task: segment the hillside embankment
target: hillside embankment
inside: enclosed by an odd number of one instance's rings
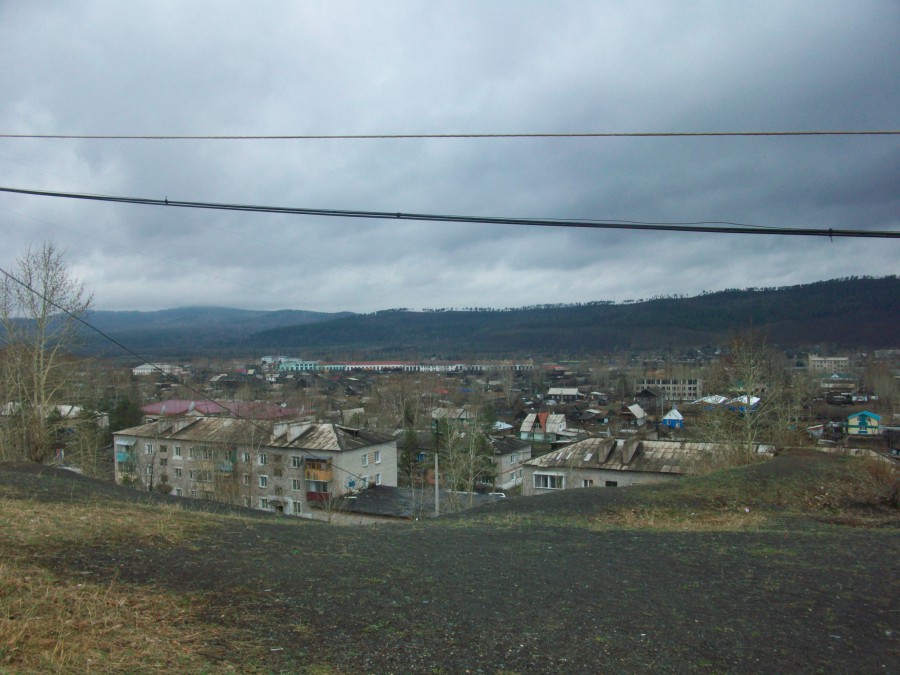
[[[800,451],[760,464],[652,487],[572,490],[537,498],[515,498],[461,515],[427,522],[338,527],[130,490],[56,469],[28,465],[0,466],[0,669],[12,672],[154,672],[467,673],[652,672],[896,672],[900,654],[896,562],[899,552],[896,470],[888,464]]]

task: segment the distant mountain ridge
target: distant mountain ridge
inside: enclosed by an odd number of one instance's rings
[[[620,304],[597,302],[498,310],[442,310],[428,311],[386,310],[368,314],[307,312],[290,309],[272,312],[209,307],[186,308],[156,312],[94,312],[90,323],[135,350],[150,354],[193,355],[287,353],[315,359],[330,354],[374,358],[390,356],[429,356],[598,353],[620,349],[686,348],[725,344],[733,332],[751,326],[767,333],[769,341],[784,348],[823,345],[844,349],[900,348],[900,278],[893,276],[880,278],[848,278],[773,289],[728,290],[691,297],[666,297]],[[101,347],[95,340],[92,349]]]
[[[87,320],[92,326],[137,352],[151,354],[193,355],[214,352],[229,351],[236,345],[242,343],[256,332],[288,326],[299,326],[352,316],[352,312],[337,312],[333,313],[292,310],[261,311],[210,306],[196,306],[145,312],[139,311],[92,311]],[[84,330],[82,335],[88,350],[121,354],[121,350],[92,331]]]

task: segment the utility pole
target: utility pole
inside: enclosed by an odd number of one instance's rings
[[[432,426],[435,437],[435,450],[434,454],[435,462],[434,476],[435,486],[435,516],[440,516],[439,477],[439,448],[440,426],[440,422],[437,418],[432,421]]]

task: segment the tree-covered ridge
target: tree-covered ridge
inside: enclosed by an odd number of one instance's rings
[[[733,331],[750,326],[766,331],[772,343],[787,346],[826,344],[850,348],[879,348],[897,346],[900,329],[900,280],[895,276],[881,278],[853,277],[790,287],[719,291],[688,298],[669,296],[617,304],[606,301],[532,306],[516,309],[438,309],[415,311],[403,308],[358,315],[317,325],[287,327],[256,333],[247,343],[255,347],[306,350],[336,349],[347,350],[412,351],[423,354],[538,352],[584,352],[673,346],[686,347],[725,343]]]

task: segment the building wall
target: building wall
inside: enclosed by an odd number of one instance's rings
[[[309,371],[315,371],[319,369],[319,365],[317,361],[286,360],[281,362],[278,366],[278,371],[285,371],[296,372],[300,371],[304,372]]]
[[[850,367],[850,361],[849,357],[824,357],[808,354],[808,370],[812,372],[825,373],[835,373],[848,371]]]
[[[871,436],[879,434],[880,429],[879,422],[876,418],[865,415],[858,415],[848,419],[846,427],[848,435]]]
[[[361,487],[361,478],[368,477],[369,484],[377,484],[391,486],[398,486],[398,467],[396,443],[392,442],[349,451],[337,454],[333,460],[335,485],[340,485],[340,495]],[[377,478],[380,474],[380,482]]]
[[[266,510],[278,510],[288,514],[299,515],[307,508],[307,493],[313,491],[311,481],[307,479],[307,460],[314,456],[331,462],[331,476],[327,490],[335,497],[361,486],[361,477],[368,476],[371,483],[375,483],[380,473],[380,485],[397,486],[397,450],[394,442],[339,453],[323,451],[310,452],[299,448],[277,448],[178,441],[115,435],[115,479],[118,484],[136,483],[140,489],[149,490],[164,482],[171,486],[173,495],[212,500]],[[363,466],[363,456],[369,457],[369,467]],[[376,463],[376,451],[380,460]]]
[[[512,489],[522,483],[524,476],[524,463],[531,459],[532,451],[531,445],[519,451],[513,453],[495,456],[493,462],[495,469],[495,479],[494,484],[497,489],[504,490]]]
[[[664,393],[667,399],[672,400],[691,401],[699,399],[703,396],[703,380],[695,378],[657,378],[650,377],[638,379],[636,385],[638,390],[642,390],[648,388],[658,389]]]
[[[564,481],[564,487],[559,489],[572,489],[586,487],[624,487],[676,479],[678,476],[674,474],[663,474],[634,471],[623,471],[583,468],[576,468],[568,469],[564,467],[544,468],[529,466],[525,466],[523,475],[522,494],[528,496],[559,491],[554,488],[535,487],[534,474],[547,474],[561,476]],[[584,481],[591,482],[585,486]]]

